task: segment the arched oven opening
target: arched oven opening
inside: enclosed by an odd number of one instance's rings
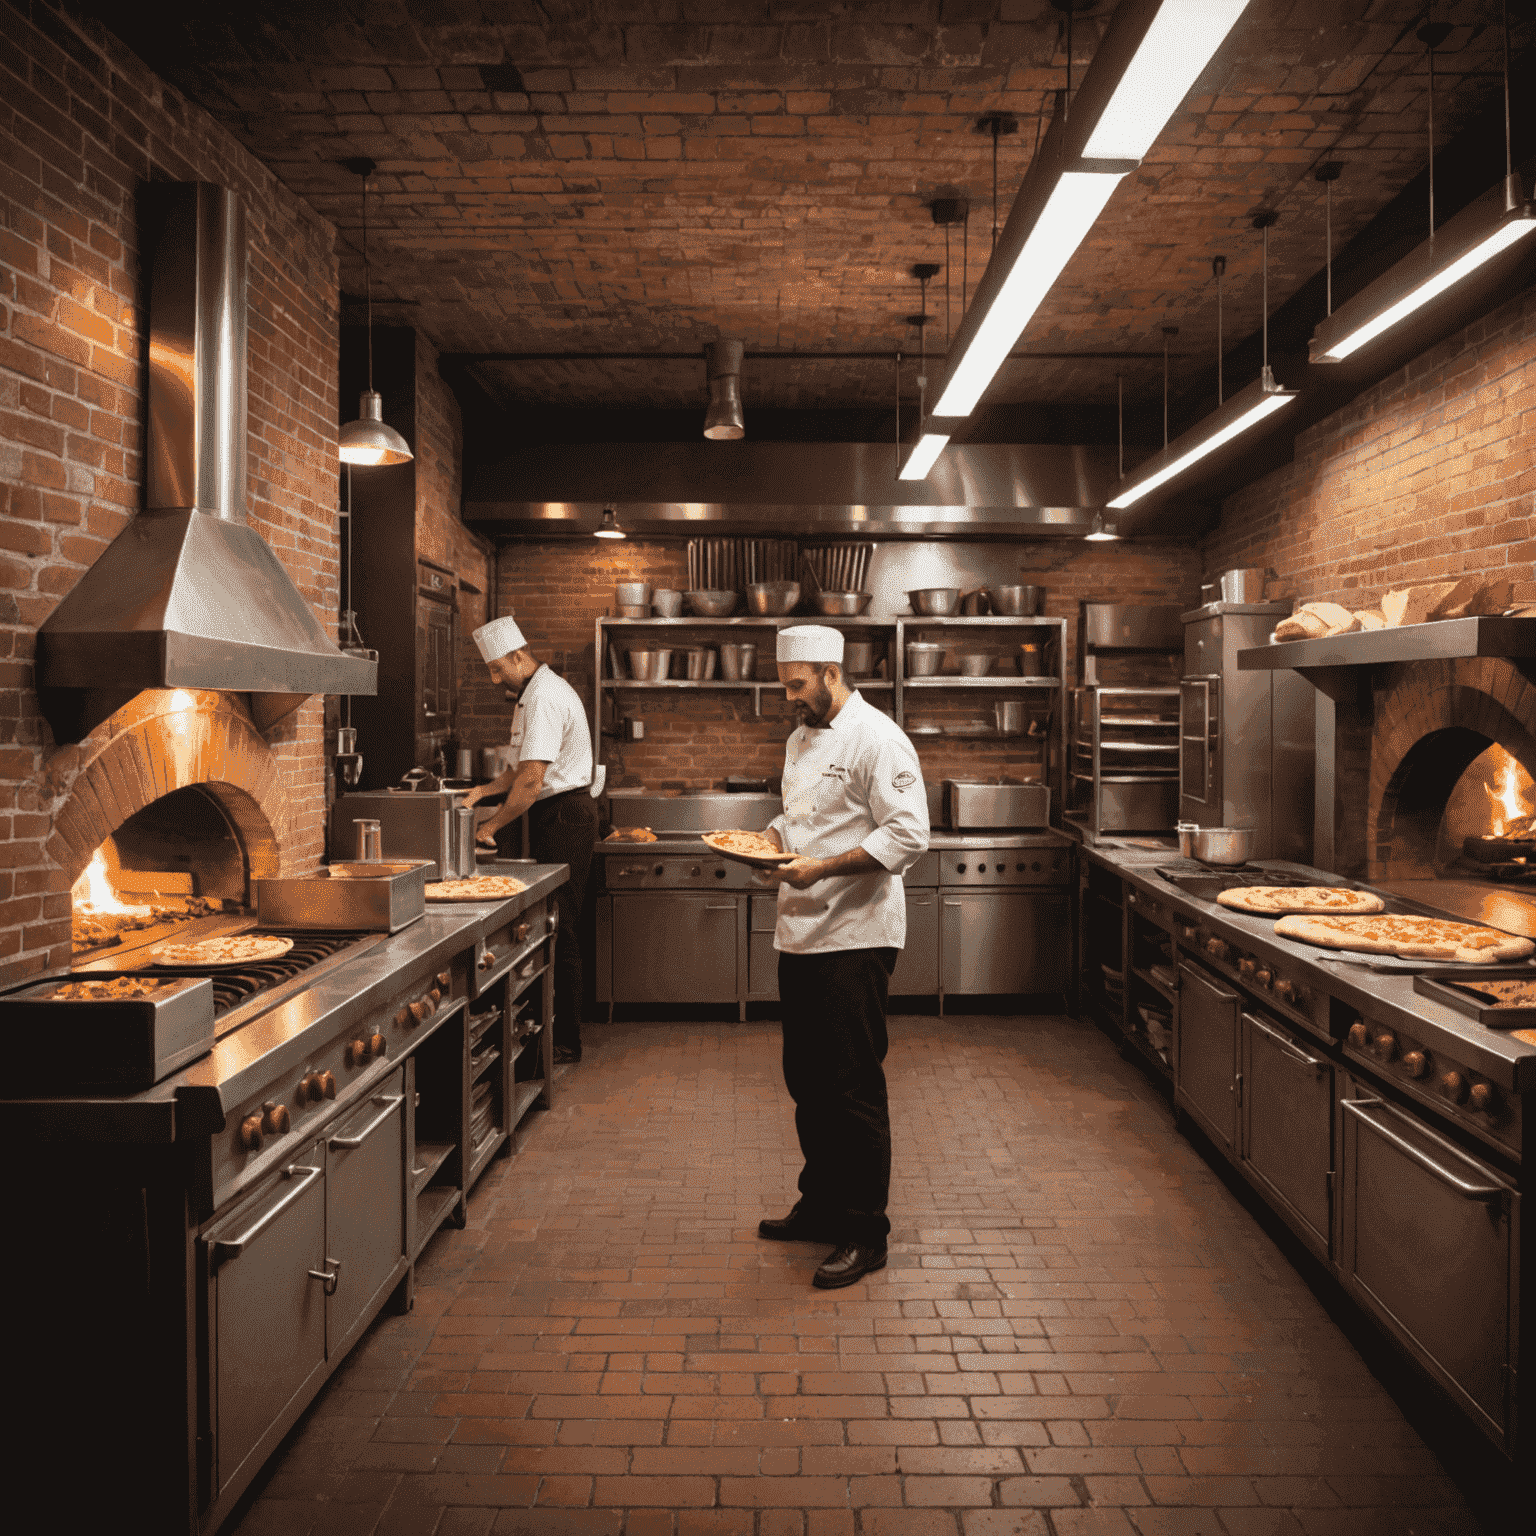
[[[1438,863],[1446,877],[1490,880],[1503,884],[1536,885],[1536,781],[1527,767],[1499,744],[1490,745],[1459,778],[1445,806],[1437,849]]]
[[[77,958],[99,958],[104,951],[156,942],[195,920],[246,907],[252,870],[239,830],[220,804],[219,791],[226,797],[240,793],[229,786],[193,785],[171,791],[127,818],[96,849],[71,888],[72,949]]]

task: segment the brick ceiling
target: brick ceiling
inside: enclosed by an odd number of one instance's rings
[[[947,260],[929,202],[957,192],[970,198],[969,284],[985,265],[991,225],[991,140],[973,130],[981,113],[1015,113],[1021,132],[1002,141],[999,169],[1003,216],[1068,69],[1063,15],[1044,0],[448,0],[255,0],[239,11],[176,0],[169,8],[107,3],[94,9],[145,58],[235,132],[281,179],[339,227],[346,289],[362,291],[360,182],[340,162],[373,158],[370,247],[379,318],[415,324],[444,352],[693,352],[723,333],[758,349],[845,353],[916,348],[903,317],[918,307],[912,263]],[[1424,167],[1428,100],[1421,0],[1256,0],[1136,174],[1127,179],[1020,343],[1028,352],[1144,354],[1139,359],[1043,358],[1009,364],[988,401],[1106,403],[1124,373],[1128,398],[1156,398],[1164,325],[1178,325],[1176,379],[1215,357],[1216,315],[1210,258],[1224,253],[1227,340],[1252,332],[1260,317],[1259,209],[1279,212],[1270,245],[1270,304],[1280,303],[1323,264],[1323,191],[1311,172],[1324,159],[1345,162],[1333,194],[1336,243],[1355,233]],[[485,375],[504,398],[574,405],[689,405],[703,398],[700,362],[616,360],[502,365]],[[1499,0],[1435,0],[1434,15],[1454,27],[1437,57],[1436,138],[1442,143],[1498,97]],[[749,406],[883,406],[892,394],[889,360],[749,360],[743,386]],[[1075,23],[1074,70],[1080,80],[1114,0],[1101,0]],[[963,258],[957,229],[948,254],[951,312],[958,323]],[[943,347],[944,275],[930,289],[930,346]],[[1517,4],[1516,47],[1528,46],[1533,24]]]

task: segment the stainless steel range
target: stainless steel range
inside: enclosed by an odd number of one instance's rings
[[[1530,1176],[1523,1157],[1523,1130],[1536,1102],[1536,1031],[1496,1030],[1416,987],[1416,974],[1432,965],[1368,957],[1352,960],[1275,936],[1273,920],[1220,908],[1210,883],[1197,893],[1165,855],[1098,848],[1086,854],[1100,912],[1111,873],[1123,899],[1124,1029],[1141,1009],[1170,1008],[1174,1018],[1170,1087],[1176,1106],[1267,1201],[1375,1321],[1442,1387],[1449,1398],[1512,1460],[1529,1452],[1530,1389],[1522,1389],[1522,1316],[1536,1303],[1536,1265],[1521,1211]],[[1267,863],[1214,882],[1367,886],[1304,867]],[[1446,917],[1428,906],[1383,893],[1389,911]],[[1536,985],[1536,964],[1523,969]]]

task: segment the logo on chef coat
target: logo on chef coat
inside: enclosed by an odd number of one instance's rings
[[[909,769],[900,769],[893,775],[892,784],[896,790],[903,791],[913,785],[917,780],[917,775]]]

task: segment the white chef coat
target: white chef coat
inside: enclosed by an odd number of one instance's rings
[[[591,785],[593,774],[593,756],[590,730],[585,710],[575,689],[545,664],[541,664],[523,688],[513,716],[509,738],[513,768],[523,761],[542,761],[548,764],[538,800]]]
[[[826,728],[798,727],[787,741],[782,790],[784,812],[770,824],[786,851],[825,859],[861,846],[884,868],[852,876],[832,876],[804,890],[779,885],[775,949],[798,954],[905,945],[906,911],[902,874],[928,848],[929,826],[926,795],[916,751],[901,728],[854,691]]]

